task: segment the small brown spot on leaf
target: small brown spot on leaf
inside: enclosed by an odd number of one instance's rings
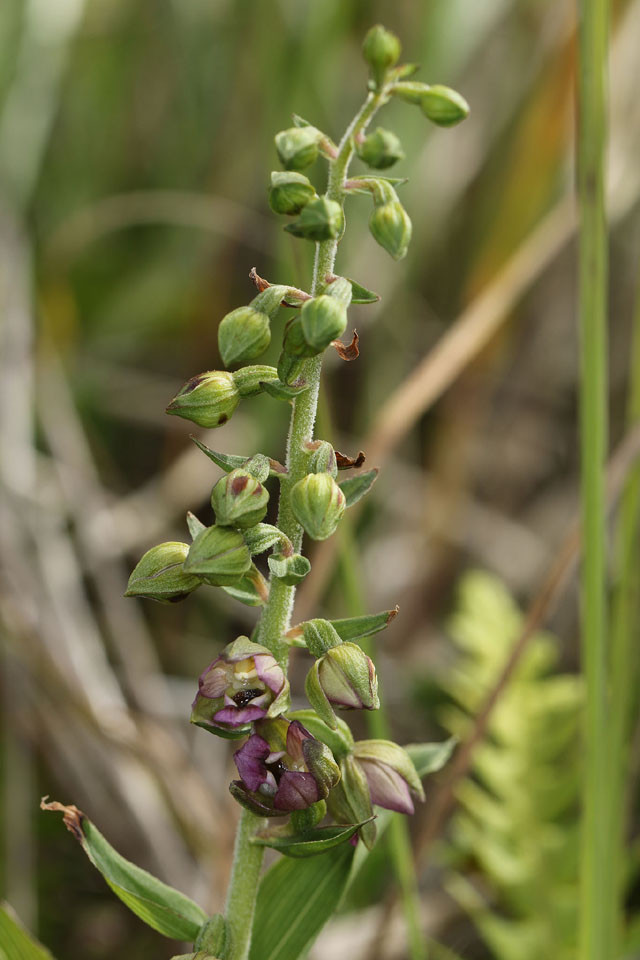
[[[354,468],[360,468],[365,462],[366,458],[364,452],[360,450],[355,459],[336,450],[335,453],[338,469],[342,470]]]
[[[218,420],[218,426],[222,425],[228,421],[228,415],[223,413],[224,414],[221,414]]]
[[[359,337],[356,330],[354,330],[351,343],[347,345],[338,340],[331,341],[331,344],[336,350],[339,356],[346,361],[351,361],[357,359],[359,355]]]

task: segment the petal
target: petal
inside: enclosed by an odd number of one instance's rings
[[[372,803],[393,811],[408,814],[414,814],[414,806],[407,782],[394,770],[385,763],[364,761],[359,758],[358,762],[365,774],[370,790]]]
[[[223,696],[229,682],[227,670],[218,657],[202,674],[199,679],[199,692],[204,696],[213,699]]]
[[[320,799],[320,794],[314,777],[309,773],[293,771],[286,771],[280,779],[278,790],[274,798],[274,809],[289,811],[305,809]]]
[[[235,705],[231,706],[227,706],[213,715],[213,722],[217,724],[223,724],[234,727],[242,726],[256,721],[266,716],[266,710],[252,704],[244,708],[239,708]]]
[[[351,709],[361,709],[363,705],[362,700],[339,665],[326,656],[319,664],[319,679],[326,696],[330,702]]]
[[[313,739],[311,735],[298,720],[290,722],[287,730],[286,741],[286,751],[288,756],[296,763],[304,763],[304,758],[302,748],[302,743],[307,739]]]
[[[284,672],[276,660],[270,655],[255,655],[254,662],[258,677],[275,695],[279,694],[285,683],[285,677]]]
[[[263,738],[254,734],[247,741],[241,749],[235,752],[234,760],[241,778],[247,788],[253,792],[257,791],[261,784],[267,780],[267,772],[265,764],[265,760],[270,751],[269,745]]]

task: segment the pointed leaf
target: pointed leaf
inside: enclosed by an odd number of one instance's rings
[[[263,552],[286,539],[282,533],[277,527],[270,524],[260,523],[251,527],[244,531],[244,536],[245,542],[252,556]]]
[[[411,744],[404,747],[414,763],[419,778],[437,772],[443,768],[450,758],[458,742],[457,737],[452,737],[443,742],[437,743]]]
[[[308,389],[308,382],[301,380],[296,381],[292,384],[286,384],[278,380],[273,381],[266,381],[262,384],[263,390],[274,398],[289,401],[293,400],[300,394]]]
[[[325,853],[330,850],[349,840],[369,819],[357,824],[324,826],[301,834],[293,835],[275,831],[270,835],[266,833],[258,834],[253,838],[252,843],[272,848],[287,856],[294,858],[306,858]]]
[[[207,921],[207,915],[195,902],[124,858],[111,846],[88,818],[76,806],[66,806],[57,802],[47,803],[43,797],[41,809],[62,812],[65,825],[78,841],[91,862],[100,872],[113,891],[133,913],[158,932],[169,938],[186,941],[194,941],[203,923]]]
[[[354,641],[364,637],[370,636],[386,628],[391,621],[397,616],[399,609],[396,605],[396,608],[375,614],[329,621],[343,641]]]
[[[369,490],[375,481],[379,472],[377,468],[365,472],[356,476],[350,477],[340,482],[340,487],[345,496],[347,507],[351,507],[361,499]]]
[[[0,904],[0,960],[53,960],[52,954],[32,937],[23,926],[8,903],[4,902]]]
[[[200,533],[206,529],[205,525],[189,510],[186,516],[188,528],[193,541]]]
[[[227,473],[239,468],[244,467],[251,458],[217,452],[211,449],[196,437],[191,434],[191,439],[206,456]],[[287,470],[282,464],[272,458],[268,458],[270,467],[269,476],[282,478],[287,475]]]
[[[249,960],[298,960],[313,942],[324,925],[338,907],[349,877],[354,851],[350,844],[344,844],[336,849],[316,857],[299,860],[284,857],[266,872],[259,887]]]
[[[352,304],[367,304],[377,302],[381,299],[380,295],[366,288],[351,278],[347,278],[351,284],[352,288]]]

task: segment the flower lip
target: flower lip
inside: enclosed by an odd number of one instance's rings
[[[280,718],[259,722],[257,730],[233,756],[241,779],[233,782],[231,789],[234,796],[243,804],[262,816],[284,816],[291,811],[306,809],[326,796],[331,786],[337,782],[339,771],[327,748],[313,737],[300,722]]]
[[[250,724],[286,708],[288,700],[288,685],[283,670],[268,650],[245,637],[241,637],[226,647],[216,659],[204,670],[199,679],[197,695],[192,705],[192,719],[213,729],[245,732]]]

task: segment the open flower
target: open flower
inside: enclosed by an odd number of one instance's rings
[[[306,809],[327,796],[340,778],[339,769],[329,748],[311,735],[299,721],[290,721],[280,717],[274,720],[261,721],[256,726],[256,731],[233,756],[241,779],[231,783],[230,790],[236,800],[259,816],[285,816],[293,811]]]
[[[191,721],[223,736],[240,737],[246,735],[252,723],[267,717],[273,717],[286,710],[289,704],[289,684],[281,667],[267,648],[252,642],[246,637],[240,637],[223,649],[221,653],[205,670],[199,678],[199,688],[192,706]]]

